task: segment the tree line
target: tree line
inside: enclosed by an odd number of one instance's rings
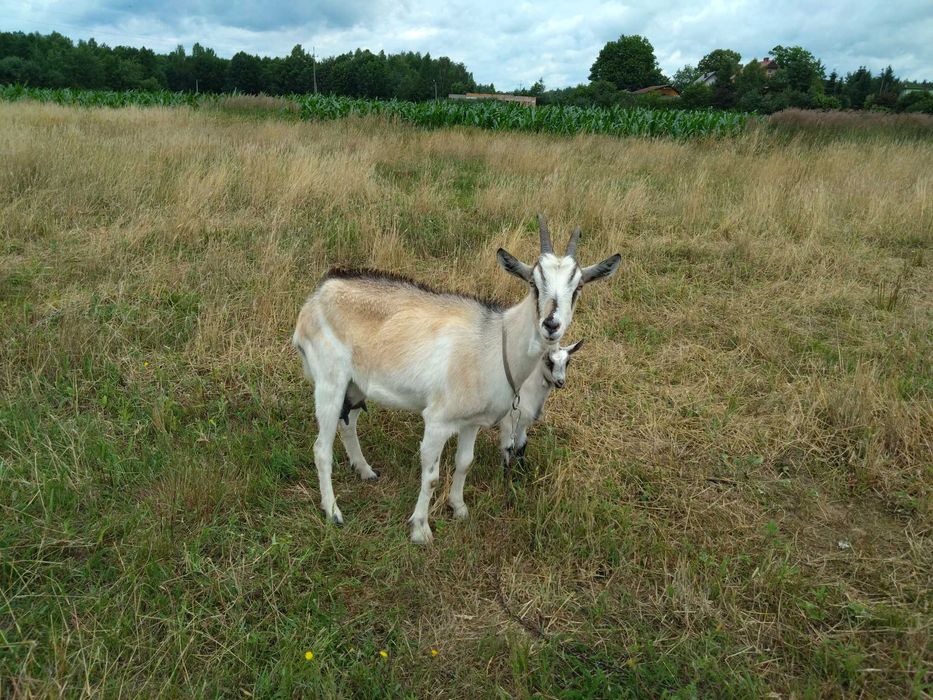
[[[715,49],[702,58],[697,65],[686,65],[669,78],[661,72],[650,40],[640,35],[623,35],[604,46],[591,67],[588,84],[548,91],[540,80],[523,94],[536,94],[542,103],[603,106],[643,102],[687,108],[716,108],[771,113],[790,107],[826,109],[866,109],[933,113],[933,84],[925,82],[912,84],[898,78],[890,66],[874,76],[864,65],[842,77],[834,70],[827,76],[825,66],[811,52],[799,46],[774,46],[763,59],[768,59],[772,70],[767,69],[756,57],[744,63],[739,52],[728,49]],[[659,100],[650,96],[635,97],[630,93],[641,88],[664,84],[673,85],[681,94],[677,100]]]
[[[107,46],[92,39],[75,42],[59,33],[0,32],[0,84],[21,84],[38,87],[126,90],[130,89],[217,93],[232,92],[273,95],[318,93],[356,97],[421,101],[467,91],[494,92],[494,85],[478,85],[464,64],[415,52],[388,54],[361,50],[319,59],[298,45],[285,57],[261,57],[240,51],[228,60],[196,42],[189,53],[181,46],[163,55],[145,47]],[[890,66],[876,75],[863,66],[843,76],[834,71],[827,75],[824,65],[810,51],[798,46],[776,46],[767,53],[777,70],[767,70],[757,58],[746,61],[733,49],[714,49],[695,65],[686,65],[669,78],[662,73],[650,41],[641,35],[623,35],[603,46],[591,67],[588,84],[547,91],[542,80],[515,93],[538,96],[540,103],[584,106],[637,105],[731,109],[769,113],[789,107],[832,109],[846,108],[933,113],[933,83],[908,83],[898,78]],[[640,88],[671,83],[682,95],[672,100],[631,94]]]
[[[314,92],[368,98],[393,98],[415,101],[444,97],[449,93],[495,88],[491,86],[478,86],[465,66],[446,57],[435,58],[415,52],[388,54],[361,50],[321,59],[314,57],[298,44],[286,57],[260,57],[239,51],[229,60],[219,56],[211,49],[195,42],[189,54],[181,45],[170,53],[159,54],[150,49],[123,46],[109,47],[92,39],[75,42],[57,32],[47,35],[17,32],[0,32],[0,84],[16,83],[38,87],[128,90],[161,90],[214,93],[231,92],[277,95]]]

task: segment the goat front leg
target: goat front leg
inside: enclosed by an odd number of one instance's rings
[[[513,442],[510,433],[504,428],[500,428],[500,452],[503,468],[503,478],[505,493],[505,507],[512,507],[514,497],[513,465],[517,466],[520,472],[524,470],[525,461],[524,457],[527,440],[526,428],[519,425]],[[508,445],[512,442],[511,449]]]
[[[513,461],[520,471],[523,471],[525,466],[525,452],[527,445],[527,435],[526,428],[521,427],[516,437],[513,453]]]
[[[422,468],[420,493],[413,513],[409,520],[411,524],[411,541],[420,544],[427,544],[433,541],[433,535],[428,522],[428,517],[431,501],[439,476],[439,464],[444,445],[449,438],[455,431],[445,424],[432,422],[426,419],[425,424],[425,430],[420,449],[421,466]]]
[[[455,519],[467,519],[469,511],[464,501],[463,492],[467,473],[474,456],[474,448],[479,426],[468,426],[460,430],[458,437],[458,445],[455,460],[455,472],[447,504],[453,509]]]
[[[511,463],[511,453],[509,444],[512,436],[507,422],[504,421],[499,424],[500,444],[500,454],[503,466],[503,473],[507,483],[510,479]]]
[[[348,415],[346,425],[342,420],[338,421],[338,429],[340,437],[346,451],[352,467],[364,481],[375,480],[380,476],[368,463],[362,453],[357,434],[357,422],[361,409],[351,409]]]

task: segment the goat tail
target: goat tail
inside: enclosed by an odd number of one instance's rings
[[[308,351],[304,345],[298,330],[296,329],[292,338],[292,345],[298,352],[301,357],[305,377],[310,381],[314,382],[314,374],[309,360]]]

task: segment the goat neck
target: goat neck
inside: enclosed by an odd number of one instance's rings
[[[523,413],[527,412],[530,422],[536,421],[542,412],[543,406],[550,393],[555,387],[549,382],[544,373],[543,362],[539,361],[530,375],[521,388],[521,406]]]
[[[539,332],[536,303],[533,294],[529,293],[520,303],[506,310],[502,318],[506,333],[506,355],[510,370],[517,387],[521,387],[540,361],[547,347]]]

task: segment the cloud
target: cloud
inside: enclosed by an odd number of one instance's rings
[[[825,0],[817,5],[801,0],[767,3],[748,0],[712,0],[706,4],[676,0],[665,3],[581,1],[570,3],[547,0],[519,3],[410,0],[315,0],[311,2],[266,1],[261,3],[214,0],[75,0],[27,1],[0,0],[5,29],[48,32],[55,29],[74,38],[95,37],[110,44],[146,45],[161,52],[197,41],[228,57],[241,50],[266,56],[285,55],[298,43],[325,56],[363,48],[393,52],[411,50],[446,56],[466,64],[478,82],[494,82],[501,90],[531,84],[541,77],[550,88],[586,82],[591,64],[604,44],[622,34],[645,34],[653,44],[662,69],[670,76],[685,63],[694,64],[715,47],[737,50],[746,61],[764,56],[774,45],[801,45],[822,60],[828,71],[848,72],[864,64],[876,73],[890,63],[899,76],[914,79],[933,78],[933,14],[929,10],[929,0],[903,0],[898,2]]]
[[[119,24],[130,19],[146,18],[169,26],[193,21],[205,25],[213,25],[254,32],[267,32],[299,27],[315,30],[325,30],[331,27],[351,27],[381,12],[378,2],[371,0],[319,0],[313,3],[282,0],[270,0],[263,2],[231,2],[224,0],[113,0],[109,2],[88,4],[82,13],[86,22],[99,25]]]

